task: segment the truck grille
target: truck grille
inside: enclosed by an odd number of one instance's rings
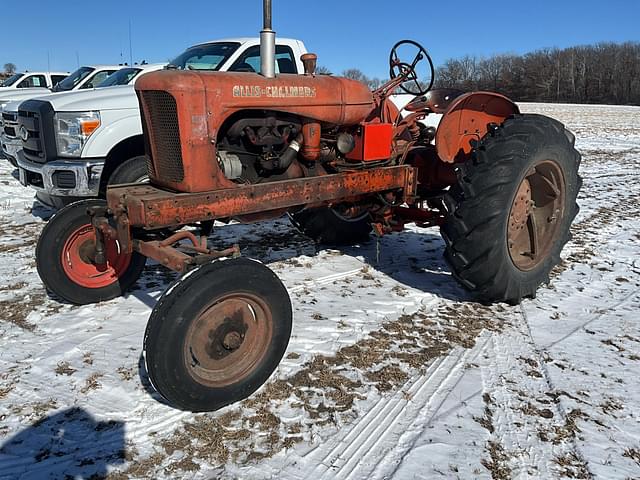
[[[160,179],[170,182],[182,182],[184,178],[184,173],[176,102],[173,96],[166,91],[139,91],[143,105],[145,116],[143,124],[148,134],[150,151],[146,152],[152,160],[153,168],[149,171]]]
[[[17,113],[4,112],[2,115],[3,123],[3,129],[5,134],[7,138],[14,139],[16,138],[18,128],[17,117]]]
[[[52,105],[49,102],[37,100],[28,100],[20,105],[18,113],[16,133],[18,132],[21,126],[25,127],[28,133],[27,140],[22,139],[23,152],[26,159],[33,162],[44,163],[56,157],[56,149],[53,128],[53,117],[54,113]]]

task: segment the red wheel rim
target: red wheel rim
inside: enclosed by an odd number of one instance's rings
[[[522,271],[531,271],[548,258],[560,234],[565,202],[565,179],[561,168],[554,160],[545,160],[539,162],[530,169],[521,183],[511,206],[507,235],[509,253],[515,266]]]
[[[65,243],[62,250],[62,266],[65,273],[73,282],[86,288],[100,288],[108,286],[116,282],[125,272],[131,262],[131,255],[122,253],[119,244],[116,240],[105,239],[105,248],[106,264],[102,265],[96,264],[92,261],[95,243],[95,232],[93,226],[88,224],[80,227],[71,234]]]

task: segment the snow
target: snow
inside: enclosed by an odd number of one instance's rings
[[[640,107],[522,104],[522,111],[547,114],[565,123],[576,135],[584,184],[579,198],[580,210],[561,265],[535,298],[515,307],[475,304],[452,278],[441,256],[444,247],[437,230],[415,228],[360,246],[339,250],[321,250],[294,230],[285,219],[253,225],[229,225],[216,230],[211,240],[219,246],[240,243],[243,255],[266,262],[287,285],[294,307],[294,330],[286,356],[268,383],[245,402],[206,415],[180,412],[164,404],[150,386],[141,358],[142,337],[151,308],[177,276],[155,264],[148,265],[137,289],[125,297],[91,306],[72,306],[48,297],[37,276],[33,250],[40,230],[52,212],[34,202],[32,192],[19,185],[7,161],[0,165],[0,478],[144,478],[418,479],[423,478],[640,478],[640,390],[637,377],[640,365],[640,181]]]

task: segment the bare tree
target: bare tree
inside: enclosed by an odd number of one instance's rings
[[[16,71],[16,65],[13,63],[5,63],[4,66],[4,71],[8,76],[13,75]]]
[[[519,101],[570,102],[624,104],[640,104],[640,42],[628,42],[623,44],[605,43],[561,49],[542,49],[523,55],[497,55],[479,60],[471,56],[448,60],[438,69],[436,86],[458,88],[467,90],[488,89],[497,91]]]

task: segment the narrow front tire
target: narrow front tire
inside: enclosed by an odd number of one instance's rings
[[[261,263],[243,257],[206,264],[184,275],[163,295],[153,310],[146,329],[144,343],[145,361],[150,380],[157,391],[171,404],[179,409],[197,412],[215,410],[249,396],[266,381],[278,365],[287,348],[292,326],[292,307],[286,288],[274,273]]]

